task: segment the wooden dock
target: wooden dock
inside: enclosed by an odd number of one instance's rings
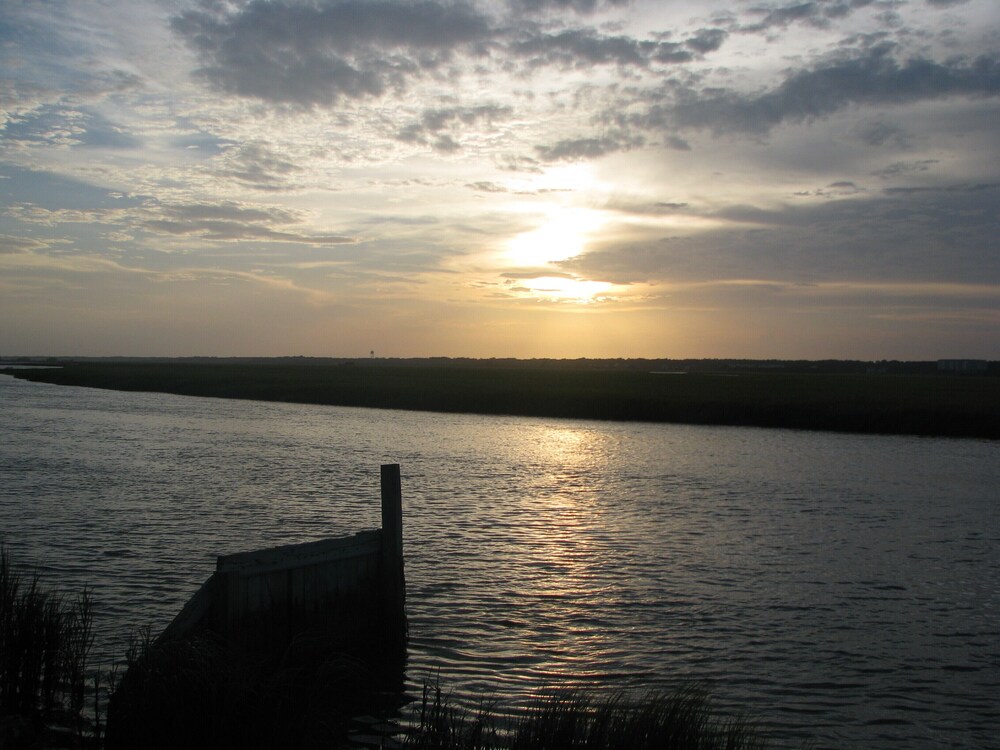
[[[374,623],[377,634],[389,642],[405,645],[407,630],[405,612],[405,581],[402,540],[401,480],[399,464],[381,465],[381,498],[382,528],[358,532],[351,536],[218,556],[215,571],[157,639],[157,644],[181,639],[205,629],[229,638],[241,638],[252,631],[258,637],[263,627],[271,640],[284,641],[318,621],[361,622]]]

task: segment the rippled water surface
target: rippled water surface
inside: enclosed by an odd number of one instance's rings
[[[32,564],[67,591],[87,582],[96,594],[102,659],[115,658],[135,625],[162,629],[214,568],[214,555],[347,533],[379,525],[379,464],[402,464],[405,545],[411,639],[407,678],[415,686],[440,666],[446,684],[473,704],[486,695],[515,705],[539,687],[573,683],[640,690],[694,680],[706,683],[723,712],[749,712],[782,747],[813,738],[816,747],[997,748],[1000,742],[1000,444],[982,441],[846,435],[791,431],[447,415],[135,394],[33,384],[0,375],[0,537],[17,561]]]

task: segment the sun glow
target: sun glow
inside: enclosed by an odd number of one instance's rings
[[[605,282],[555,276],[540,276],[535,278],[522,280],[514,290],[530,298],[583,303],[590,303],[611,290],[612,284]]]
[[[590,236],[605,224],[605,219],[600,212],[583,208],[556,209],[551,212],[548,219],[538,228],[517,235],[506,243],[506,260],[520,266],[537,266],[569,259],[582,253]]]

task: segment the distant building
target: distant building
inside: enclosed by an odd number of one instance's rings
[[[987,372],[987,361],[975,359],[943,359],[937,361],[937,368],[939,372],[944,372],[966,374],[978,374]]]

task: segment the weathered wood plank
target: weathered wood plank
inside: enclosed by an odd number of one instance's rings
[[[221,556],[217,558],[216,572],[238,572],[243,575],[284,570],[317,563],[355,557],[361,555],[377,553],[381,546],[381,530],[370,530],[357,533],[349,537],[322,540],[293,545],[286,545],[260,550]]]
[[[405,640],[405,583],[402,552],[402,516],[399,465],[381,466],[382,512],[383,529],[358,532],[352,536],[218,556],[216,571],[160,637],[182,637],[200,627],[208,627],[232,635],[240,633],[247,620],[258,622],[261,615],[268,617],[283,637],[303,618],[325,609],[335,611],[342,606],[357,607],[359,617],[375,616],[387,622],[387,636],[394,641]]]

